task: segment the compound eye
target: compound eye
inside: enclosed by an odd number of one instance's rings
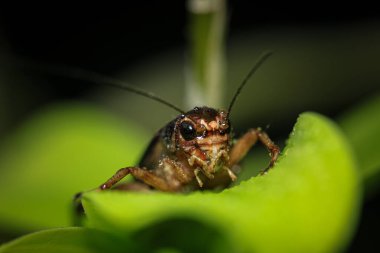
[[[189,141],[195,138],[196,136],[196,130],[194,126],[191,122],[185,121],[184,121],[180,123],[180,132],[183,138],[187,141]]]

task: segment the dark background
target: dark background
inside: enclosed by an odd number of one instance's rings
[[[13,112],[6,114],[5,121],[1,122],[0,136],[5,134],[23,121],[25,117],[35,110],[56,100],[84,98],[96,85],[73,80],[69,84],[61,77],[37,74],[32,71],[15,71],[13,66],[17,67],[22,60],[30,60],[50,64],[62,64],[91,70],[111,76],[121,70],[140,62],[154,54],[174,47],[179,48],[186,48],[186,27],[187,17],[184,1],[130,1],[125,3],[128,7],[120,8],[116,6],[88,6],[84,7],[74,6],[45,6],[21,9],[17,7],[0,9],[0,44],[4,51],[6,65],[1,67],[15,72],[19,80],[12,82],[4,88],[7,96],[3,102]],[[228,39],[253,27],[262,29],[271,26],[305,27],[309,25],[319,25],[324,26],[362,22],[380,21],[377,8],[355,6],[334,8],[322,6],[314,6],[300,10],[296,8],[282,8],[260,7],[249,1],[234,1],[229,4],[230,19]],[[348,252],[380,251],[379,245],[376,241],[380,220],[377,215],[380,213],[379,196],[365,201],[359,228]],[[321,111],[331,116],[339,114],[343,106],[339,104],[328,111]],[[353,103],[376,89],[372,89],[351,98],[345,103]],[[21,79],[33,80],[33,85]],[[284,132],[278,131],[274,135],[284,135]]]

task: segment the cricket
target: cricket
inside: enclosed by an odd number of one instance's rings
[[[227,110],[210,108],[206,106],[196,107],[186,112],[174,105],[150,93],[126,85],[121,82],[105,78],[94,77],[93,79],[100,83],[107,83],[157,101],[179,112],[180,114],[159,130],[151,140],[138,165],[125,167],[120,169],[106,181],[92,191],[102,191],[110,189],[129,191],[150,191],[154,190],[166,192],[181,193],[186,193],[198,190],[224,189],[236,180],[240,161],[244,158],[255,143],[260,142],[267,148],[270,158],[269,165],[261,171],[261,175],[265,174],[273,167],[279,156],[280,149],[261,128],[251,128],[239,138],[235,140],[230,119],[232,110],[237,98],[250,78],[268,58],[273,53],[267,52],[262,55],[243,80],[230,102]],[[118,182],[128,175],[134,176],[131,182],[120,183]],[[75,202],[79,204],[83,192],[75,194]],[[76,73],[80,77],[84,77],[83,73]]]

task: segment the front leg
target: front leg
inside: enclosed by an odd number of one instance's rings
[[[102,191],[111,188],[126,176],[130,174],[134,176],[135,178],[140,180],[146,184],[158,190],[165,191],[174,191],[177,189],[173,185],[169,184],[164,178],[157,175],[152,172],[147,170],[143,168],[135,167],[127,167],[119,170],[109,179],[98,187],[89,191]],[[146,188],[144,189],[139,184],[136,189],[135,181],[123,186],[119,189],[135,190],[139,191],[141,187],[141,189],[146,190]],[[74,197],[74,203],[80,204],[80,200],[84,192],[79,192]],[[130,185],[131,187],[127,186]]]
[[[263,170],[261,174],[265,174],[276,162],[280,153],[280,148],[276,145],[273,142],[266,133],[259,128],[255,129],[250,129],[249,131],[236,141],[230,152],[230,156],[229,165],[230,168],[238,163],[241,159],[245,157],[247,153],[251,148],[258,140],[266,147],[269,152],[271,159],[268,167]]]
[[[146,191],[149,189],[148,185],[160,191],[173,192],[177,190],[178,186],[166,180],[165,178],[143,168],[135,167],[127,167],[119,170],[109,179],[98,187],[89,191],[101,191],[106,190],[111,188],[126,176],[130,174],[134,176],[137,179],[141,180],[144,183],[136,182],[131,182],[116,188],[116,189],[123,190],[142,191]],[[83,215],[84,211],[81,201],[82,195],[86,192],[79,192],[74,197],[74,205],[77,215]],[[77,220],[77,217],[74,219]],[[74,222],[77,223],[77,221]]]
[[[146,184],[158,190],[170,192],[171,191],[175,191],[176,187],[168,182],[166,179],[156,174],[152,171],[147,170],[143,168],[135,167],[127,167],[119,170],[109,179],[98,188],[99,190],[103,190],[111,188],[114,185],[127,175],[130,173],[133,177],[142,181]]]

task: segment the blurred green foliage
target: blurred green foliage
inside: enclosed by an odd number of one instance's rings
[[[101,231],[83,228],[74,228],[62,228],[45,230],[40,232],[33,233],[13,241],[0,248],[0,252],[29,253],[35,252],[74,253],[93,253],[108,252],[112,253],[121,252],[125,252],[132,249],[127,246],[120,248],[121,244],[119,239],[113,237],[108,234]]]
[[[88,104],[76,103],[62,103],[64,104],[51,105],[46,109],[39,112],[11,135],[2,144],[0,154],[0,204],[0,223],[2,228],[25,231],[49,227],[66,226],[71,225],[70,206],[74,194],[85,189],[90,189],[99,184],[111,175],[119,168],[135,163],[149,140],[141,129],[132,124],[118,120],[105,111]]]
[[[343,130],[348,137],[357,157],[360,170],[360,174],[366,188],[366,195],[368,196],[376,194],[380,186],[380,158],[379,154],[380,138],[380,119],[379,115],[380,111],[380,95],[378,94],[369,99],[359,106],[357,106],[349,111],[342,115],[339,121]]]

